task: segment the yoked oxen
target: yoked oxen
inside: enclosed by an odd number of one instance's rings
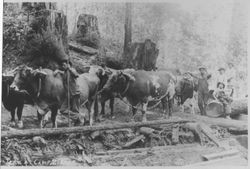
[[[146,115],[147,107],[149,102],[158,100],[162,103],[165,116],[166,118],[172,115],[173,98],[175,93],[175,79],[167,72],[160,71],[156,72],[150,71],[152,72],[140,70],[136,71],[132,69],[126,69],[128,70],[118,71],[112,74],[105,85],[100,93],[102,98],[108,93],[115,93],[121,97],[126,97],[132,107],[133,117],[135,114],[137,109],[136,105],[141,104],[142,106],[142,113],[143,117],[142,120],[146,122]],[[167,103],[169,108],[167,112],[167,110]]]
[[[175,87],[175,89],[178,102],[178,106],[179,104],[181,107],[181,111],[184,112],[184,103],[189,99],[190,99],[190,103],[189,106],[191,109],[191,113],[193,114],[195,113],[194,108],[195,101],[194,100],[194,92],[197,92],[198,80],[192,77],[187,73],[185,73],[177,77],[176,89]]]
[[[56,120],[57,112],[62,105],[66,97],[66,93],[67,89],[64,89],[63,82],[63,78],[60,73],[54,74],[54,71],[47,69],[38,69],[34,70],[27,66],[21,66],[16,73],[13,82],[10,87],[16,91],[26,91],[30,95],[34,102],[38,110],[39,114],[44,115],[50,110],[51,114],[52,126],[57,128]],[[89,112],[90,124],[91,125],[93,124],[94,106],[94,102],[88,102],[93,100],[89,86],[91,86],[84,74],[81,74],[77,79],[77,84],[79,85],[80,93],[80,104],[88,103],[87,107]]]
[[[9,126],[14,127],[15,127],[16,124],[18,128],[23,128],[23,123],[21,119],[22,117],[22,113],[24,105],[24,104],[28,104],[32,105],[33,103],[32,99],[25,93],[21,93],[10,90],[10,86],[13,81],[14,77],[14,74],[13,74],[15,70],[12,71],[7,73],[3,73],[2,76],[2,101],[4,106],[11,114],[11,120]],[[15,119],[15,114],[17,114],[18,120],[17,125]]]

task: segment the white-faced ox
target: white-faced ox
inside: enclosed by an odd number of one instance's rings
[[[141,103],[142,107],[142,112],[143,116],[142,120],[147,121],[145,112],[147,111],[148,104],[151,101],[159,100],[162,104],[165,117],[171,116],[172,113],[173,99],[175,92],[174,78],[170,74],[166,72],[152,72],[140,70],[136,71],[127,69],[129,70],[118,71],[112,74],[105,85],[100,93],[101,97],[105,97],[106,93],[114,93],[122,97],[126,97],[132,107],[133,117],[136,112],[136,106]],[[168,106],[168,111],[166,110]]]
[[[22,113],[24,105],[25,104],[33,104],[32,99],[25,93],[21,93],[10,90],[10,86],[13,81],[14,77],[14,75],[13,73],[15,70],[12,71],[7,73],[3,73],[2,76],[2,101],[4,106],[11,114],[11,120],[9,125],[12,127],[14,127],[16,126],[15,115],[16,113],[18,118],[17,127],[19,128],[23,128],[23,123],[21,119],[22,117]]]
[[[54,74],[53,70],[47,69],[39,69],[33,70],[32,68],[25,66],[21,66],[15,75],[14,80],[10,87],[16,91],[25,91],[30,95],[34,102],[37,108],[40,115],[45,115],[49,111],[51,111],[51,118],[53,127],[57,127],[56,122],[57,111],[62,105],[66,98],[66,93],[67,89],[64,88],[63,82],[63,78],[61,74]],[[91,125],[93,124],[94,108],[94,102],[93,93],[94,93],[91,89],[96,90],[94,86],[95,82],[89,82],[85,75],[81,74],[76,81],[79,86],[80,92],[80,104],[87,103],[87,107],[89,112],[90,124]],[[92,88],[90,89],[90,85]]]

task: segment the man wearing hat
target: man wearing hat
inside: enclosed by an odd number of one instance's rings
[[[231,90],[230,96],[233,97],[235,84],[234,85],[235,81],[235,78],[236,74],[233,63],[231,62],[228,63],[227,78],[227,84],[226,88]]]
[[[79,115],[80,103],[80,93],[79,86],[77,83],[77,79],[79,76],[76,70],[72,67],[72,63],[67,61],[68,60],[64,60],[63,62],[62,60],[62,67],[63,71],[57,70],[53,73],[56,75],[57,73],[61,73],[63,76],[63,81],[64,87],[67,92],[67,101],[69,97],[70,102],[70,109],[73,113],[70,114],[72,115],[71,117],[75,122],[75,124],[80,122],[80,120],[78,116]],[[62,113],[65,113],[65,110],[68,106],[66,102],[63,103],[61,110],[62,108]],[[69,93],[69,96],[68,95]]]
[[[223,67],[221,67],[218,69],[219,73],[217,76],[216,81],[216,86],[218,86],[218,83],[223,83],[226,87],[227,85],[227,80],[225,72],[225,68]]]
[[[209,91],[208,80],[211,76],[210,73],[209,75],[205,66],[202,66],[198,67],[200,74],[199,76],[196,76],[189,72],[191,76],[198,79],[198,91],[197,89],[198,95],[198,104],[201,114],[202,115],[206,115],[206,107],[209,97]]]

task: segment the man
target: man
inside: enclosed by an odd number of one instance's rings
[[[218,69],[219,73],[216,78],[216,85],[217,87],[218,83],[223,83],[226,87],[227,83],[227,78],[225,72],[225,68],[223,67],[221,67]]]
[[[202,115],[206,115],[206,108],[209,97],[209,89],[208,80],[211,76],[212,75],[208,75],[207,69],[203,66],[201,66],[198,68],[200,72],[200,76],[196,76],[189,72],[190,75],[198,79],[198,91],[197,89],[198,97],[198,104],[201,114]]]
[[[56,75],[57,73],[61,73],[63,76],[63,81],[64,87],[67,93],[67,97],[66,102],[62,106],[62,110],[65,110],[65,107],[68,107],[68,97],[70,100],[70,110],[74,113],[71,113],[71,117],[69,117],[75,121],[75,125],[80,122],[79,116],[80,100],[80,93],[79,86],[77,83],[77,79],[79,76],[75,69],[72,66],[71,62],[63,61],[62,63],[62,67],[63,71],[57,70],[53,73]],[[62,114],[65,114],[66,112],[67,111],[62,111]]]
[[[233,97],[235,91],[233,90],[235,90],[234,87],[235,87],[234,85],[236,73],[235,72],[234,66],[232,62],[229,62],[228,64],[227,79],[227,84],[226,88],[231,90],[230,97]]]
[[[226,94],[224,90],[225,88],[225,84],[220,82],[217,85],[217,89],[215,90],[213,94],[215,98],[223,104],[223,107],[225,115],[226,118],[230,119],[231,109],[232,98],[227,95]]]

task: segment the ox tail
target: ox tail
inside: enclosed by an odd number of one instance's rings
[[[94,105],[94,115],[96,119],[98,116],[98,112],[99,114],[98,109],[98,98],[99,97],[95,96]]]

